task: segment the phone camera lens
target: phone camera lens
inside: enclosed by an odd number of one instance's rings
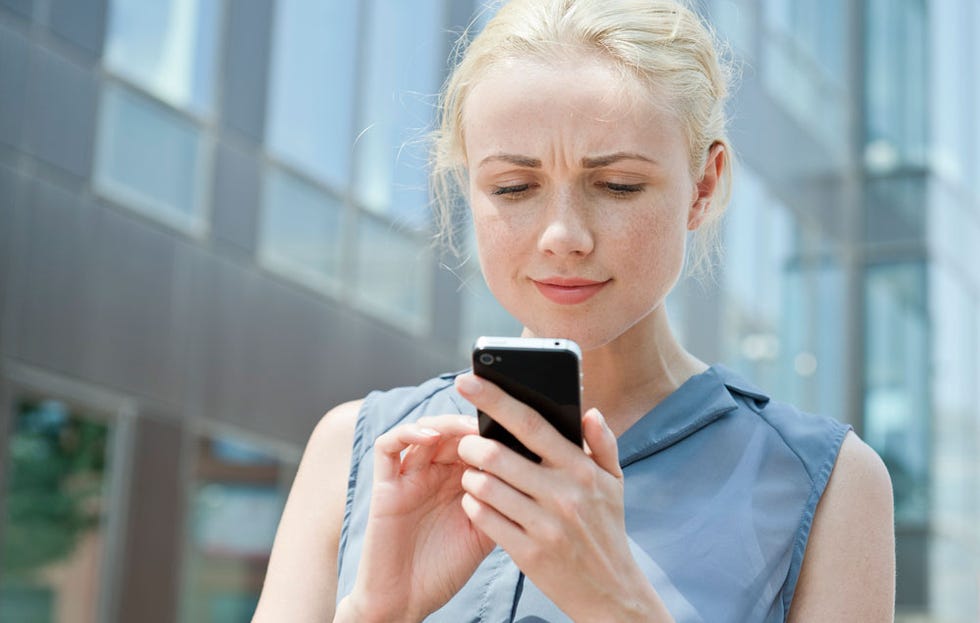
[[[485,365],[490,365],[494,363],[494,358],[492,354],[488,353],[482,353],[479,357],[479,362]]]

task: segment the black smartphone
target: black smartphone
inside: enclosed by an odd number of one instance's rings
[[[476,340],[472,355],[474,373],[494,383],[510,395],[537,411],[565,437],[577,446],[582,448],[581,413],[581,350],[575,342],[566,339],[497,337],[481,337]],[[532,461],[539,462],[541,458],[527,448],[508,431],[481,410],[478,414],[479,434],[499,441]]]

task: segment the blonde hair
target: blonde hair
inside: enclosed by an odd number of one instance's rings
[[[695,273],[710,268],[717,245],[717,226],[730,198],[733,158],[726,131],[727,121],[725,110],[731,71],[710,28],[691,10],[674,0],[513,0],[503,5],[482,31],[467,46],[465,33],[457,43],[455,67],[444,85],[440,101],[439,120],[432,142],[431,185],[439,234],[454,251],[454,209],[467,188],[463,126],[464,105],[471,90],[493,65],[502,61],[523,58],[552,59],[568,53],[569,47],[598,53],[608,59],[627,76],[637,79],[666,103],[683,125],[687,136],[692,177],[701,179],[711,147],[721,143],[725,148],[726,165],[705,220],[694,234],[687,264]]]

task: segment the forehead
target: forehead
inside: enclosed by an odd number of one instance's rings
[[[471,163],[476,151],[550,150],[558,140],[563,148],[584,152],[629,151],[680,152],[679,156],[686,157],[684,134],[677,118],[666,104],[667,98],[607,60],[596,55],[580,54],[549,62],[532,59],[511,59],[498,63],[489,69],[472,87],[463,108],[463,134],[467,158]]]

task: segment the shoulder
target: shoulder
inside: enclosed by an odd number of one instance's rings
[[[320,419],[310,436],[307,446],[306,454],[309,455],[311,450],[315,451],[322,448],[331,449],[338,446],[349,448],[352,439],[358,416],[365,399],[358,399],[341,404],[331,409]]]
[[[806,412],[789,403],[771,399],[769,395],[733,372],[721,366],[717,366],[721,377],[737,407],[736,413],[759,427],[766,429],[777,444],[794,457],[794,461],[804,470],[815,494],[819,496],[827,483],[850,427],[828,416]]]
[[[361,416],[358,422],[357,436],[373,439],[398,424],[416,419],[424,415],[428,415],[465,412],[469,405],[456,393],[453,382],[458,373],[447,373],[435,377],[414,386],[400,387],[370,393],[359,406]]]
[[[347,476],[356,421],[363,401],[358,400],[342,404],[328,411],[315,427],[309,439],[280,520],[255,618],[256,621],[330,619],[333,612],[336,583],[336,558],[325,554],[337,551],[341,530],[347,486]]]
[[[891,621],[893,617],[895,558],[892,487],[889,475],[881,458],[852,432],[844,440],[825,491],[817,507],[806,549],[798,585],[794,596],[789,620],[797,623],[811,621]]]

